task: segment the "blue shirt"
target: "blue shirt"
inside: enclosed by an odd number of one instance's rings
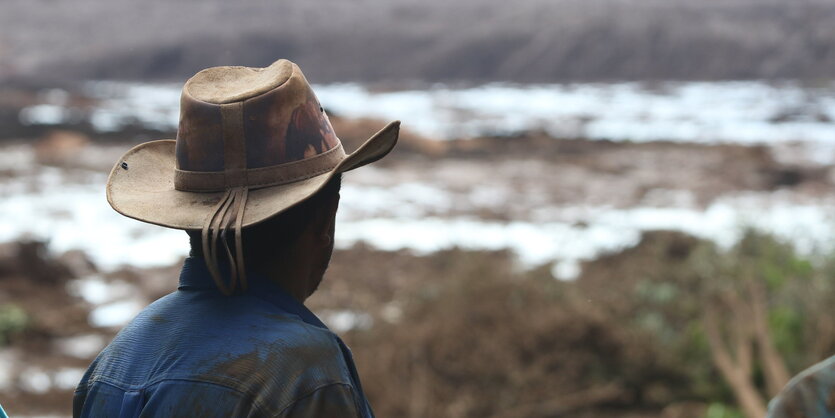
[[[791,418],[796,417],[819,418],[835,418],[835,356],[814,365],[795,376],[769,404],[768,418]]]
[[[374,417],[363,393],[350,350],[310,311],[271,281],[248,274],[249,292],[227,297],[217,290],[201,258],[188,258],[183,266],[178,290],[151,304],[120,332],[92,363],[76,389],[72,413],[76,417],[223,417],[242,416],[265,417]]]

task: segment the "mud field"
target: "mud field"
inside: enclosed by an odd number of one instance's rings
[[[357,347],[367,347],[381,335],[413,341],[392,327],[422,316],[410,307],[459,279],[486,276],[501,280],[545,280],[558,284],[583,282],[586,273],[605,277],[607,257],[638,248],[659,231],[674,230],[731,248],[749,226],[792,242],[803,255],[830,251],[832,226],[829,209],[835,201],[835,172],[830,164],[809,157],[809,144],[789,142],[749,145],[661,141],[639,142],[559,138],[542,130],[439,141],[407,128],[396,151],[380,163],[346,175],[337,227],[337,250],[321,291],[310,300],[315,312]],[[0,242],[0,335],[7,339],[0,353],[0,400],[13,416],[68,415],[73,389],[88,363],[125,323],[144,306],[175,288],[179,266],[188,246],[186,234],[123,219],[106,205],[103,187],[109,170],[123,152],[139,141],[173,135],[170,131],[135,126],[103,134],[82,123],[31,127],[17,121],[0,144]],[[607,416],[610,406],[640,404],[633,416],[676,416],[678,409],[703,411],[706,403],[669,409],[652,402],[636,401],[636,392],[623,387],[578,388],[576,397],[567,385],[563,400],[580,416]],[[332,116],[333,125],[350,151],[383,125],[384,121]],[[385,387],[373,382],[368,390],[382,411],[403,412],[385,402]],[[43,99],[22,94],[14,105],[5,103],[6,117]],[[547,414],[564,410],[521,404],[507,409],[509,416],[524,416],[540,407]],[[359,354],[359,369],[385,381],[373,358]],[[571,329],[571,310],[560,313],[567,316],[548,326]],[[596,319],[582,315],[576,320],[593,328]],[[421,329],[427,338],[450,329]],[[577,333],[578,350],[590,340]],[[416,406],[411,416],[432,410]],[[474,284],[489,297],[499,296]],[[84,98],[69,98],[84,107]],[[605,334],[617,342],[621,336]],[[453,310],[450,315],[469,315]]]

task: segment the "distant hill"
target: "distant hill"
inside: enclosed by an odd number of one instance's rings
[[[433,81],[462,82],[504,81],[535,82],[676,79],[831,78],[835,75],[835,0],[515,0],[319,0],[313,1],[141,0],[4,0],[0,17],[0,79],[40,79],[63,80],[81,78],[180,80],[207,66],[232,64],[262,66],[281,56],[300,62],[309,78],[316,82],[347,81]]]

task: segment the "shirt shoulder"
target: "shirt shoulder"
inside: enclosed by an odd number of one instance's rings
[[[234,335],[237,341],[215,350],[211,350],[200,356],[201,360],[196,362],[192,376],[198,379],[236,387],[246,393],[269,392],[274,395],[276,389],[291,387],[297,395],[331,383],[351,384],[348,369],[335,336],[330,332],[293,319],[274,318],[269,330],[253,327],[252,332]]]
[[[784,418],[801,416],[816,417],[830,416],[835,410],[835,355],[805,370],[792,379],[786,386],[769,404],[768,418]]]
[[[208,384],[225,387],[239,394],[238,398],[269,415],[274,415],[323,388],[332,387],[323,393],[335,392],[337,387],[352,388],[350,373],[336,336],[328,330],[304,322],[300,318],[258,298],[246,296],[236,297],[210,296],[196,292],[175,292],[148,307],[118,335],[96,360],[82,382],[85,386],[98,381],[126,389],[141,387],[170,387],[170,384],[159,386],[160,382],[176,382],[176,386],[193,385],[196,391]]]

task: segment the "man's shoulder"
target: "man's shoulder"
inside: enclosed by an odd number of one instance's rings
[[[223,384],[237,385],[242,382],[283,379],[284,385],[288,375],[306,378],[320,377],[331,383],[341,382],[348,377],[347,368],[336,336],[328,330],[307,323],[297,316],[280,309],[255,297],[241,297],[211,300],[185,300],[179,295],[171,294],[150,305],[127,326],[101,354],[99,367],[131,381],[131,386],[143,381],[164,378],[198,379]]]
[[[835,409],[835,355],[808,368],[793,378],[779,394],[770,402],[768,417],[775,418],[801,416],[826,416],[826,412]]]
[[[194,357],[194,361],[182,368],[182,372],[190,380],[217,384],[231,388],[241,393],[255,404],[272,411],[278,411],[325,387],[352,386],[350,373],[336,336],[328,330],[305,322],[297,316],[268,305],[262,306],[256,298],[239,298],[230,315],[224,319],[213,317],[211,322],[217,321],[209,333],[203,333],[199,340],[192,342],[202,346],[212,346]],[[182,355],[194,355],[187,349]]]
[[[181,335],[186,335],[191,342],[197,339],[214,339],[225,344],[245,345],[254,341],[263,339],[278,338],[296,344],[305,344],[310,348],[318,347],[325,349],[337,347],[335,335],[329,330],[308,323],[298,316],[260,298],[250,295],[231,297],[216,295],[209,297],[195,297],[195,295],[175,292],[152,303],[137,315],[122,331],[120,337],[126,339],[133,339],[139,336],[152,338],[156,336],[167,341],[178,341]]]
[[[241,297],[217,299],[184,299],[183,295],[171,294],[150,305],[129,324],[100,355],[91,367],[80,388],[98,381],[122,388],[218,385],[234,391],[261,408],[276,412],[325,387],[353,387],[350,372],[336,335],[326,329],[305,322],[298,316],[280,309],[255,297]],[[188,390],[202,390],[196,387]]]
[[[253,394],[258,392],[275,393],[276,389],[294,386],[293,392],[310,392],[321,386],[338,383],[351,384],[349,371],[335,336],[329,332],[302,322],[291,320],[277,320],[275,326],[267,332],[259,331],[254,327],[249,333],[235,335],[238,340],[225,345],[222,349],[207,352],[192,370],[197,379],[235,387],[243,392]]]

